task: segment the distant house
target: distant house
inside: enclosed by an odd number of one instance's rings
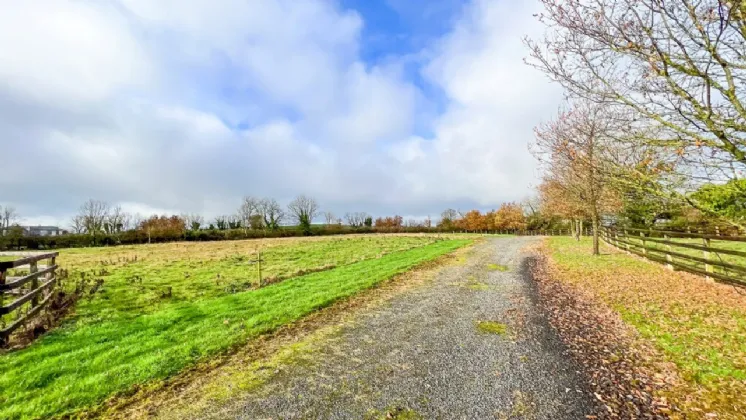
[[[17,226],[21,228],[24,236],[56,236],[63,235],[69,232],[56,226]],[[3,230],[2,234],[7,235],[13,227]]]

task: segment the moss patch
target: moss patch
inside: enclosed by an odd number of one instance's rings
[[[477,282],[470,282],[465,286],[471,290],[478,291],[482,291],[487,290],[489,289],[489,285],[485,283]]]
[[[492,263],[494,264],[488,264],[487,266],[487,270],[490,271],[496,271],[505,272],[509,270],[508,266]]]
[[[479,332],[485,334],[492,334],[503,335],[507,333],[507,325],[505,324],[492,321],[479,321],[476,323],[476,327]]]

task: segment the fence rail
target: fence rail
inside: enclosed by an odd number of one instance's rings
[[[57,280],[56,271],[57,267],[56,262],[57,252],[47,253],[34,253],[0,252],[0,283],[0,346],[6,345],[11,334],[37,314],[49,303],[53,294],[52,292]],[[14,277],[9,276],[9,270],[13,269],[17,270],[28,265],[28,274]],[[39,261],[49,260],[46,266],[40,270]],[[6,296],[10,297],[10,303],[5,303]]]
[[[709,279],[739,286],[746,287],[746,237],[733,234],[686,233],[682,232],[604,227],[601,231],[601,237],[608,244],[622,250],[665,265],[669,270],[680,270],[703,276]]]

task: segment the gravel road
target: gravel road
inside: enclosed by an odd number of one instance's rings
[[[431,282],[402,294],[382,306],[364,312],[321,347],[314,363],[288,367],[248,397],[214,413],[218,417],[253,419],[298,418],[334,419],[387,418],[466,419],[582,419],[596,408],[584,382],[538,308],[533,283],[525,268],[528,255],[520,253],[534,238],[498,238],[476,245],[464,264],[446,267]],[[479,321],[494,321],[506,327],[503,333],[481,333],[476,326]]]

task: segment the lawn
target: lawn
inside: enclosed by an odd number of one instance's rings
[[[105,278],[104,286],[91,298],[81,302],[76,314],[64,326],[45,336],[27,348],[0,355],[0,418],[36,418],[73,413],[100,403],[110,396],[130,392],[136,386],[167,378],[190,366],[243,344],[247,341],[390,278],[411,268],[468,244],[469,240],[436,240],[432,237],[373,236],[369,237],[266,241],[262,246],[263,271],[269,276],[286,279],[261,288],[251,288],[256,268],[248,265],[258,241],[163,245],[62,251],[59,260],[73,278],[85,272]],[[162,292],[171,286],[170,297]]]
[[[698,418],[707,412],[716,412],[723,418],[740,418],[746,410],[746,399],[742,398],[746,390],[746,290],[708,282],[699,277],[668,271],[661,265],[644,261],[606,247],[602,248],[604,255],[597,257],[590,256],[591,243],[586,239],[578,243],[569,238],[558,237],[549,239],[550,255],[558,270],[560,280],[573,284],[596,295],[619,313],[624,321],[635,328],[643,338],[653,344],[668,360],[676,365],[686,383],[671,396],[691,417]]]

